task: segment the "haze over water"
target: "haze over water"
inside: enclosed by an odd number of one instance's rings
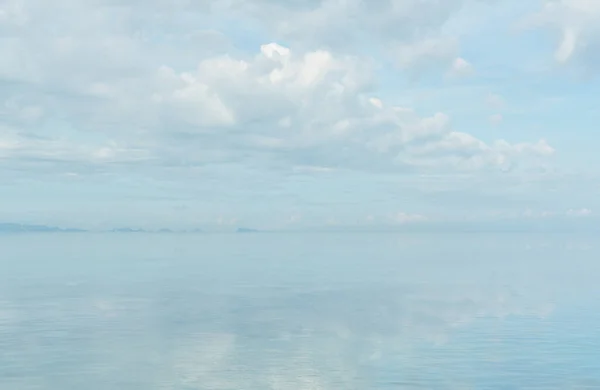
[[[0,235],[0,390],[61,389],[270,389],[293,390],[352,389],[600,389],[600,321],[597,284],[599,249],[591,236],[562,234],[542,235],[518,233],[492,234],[302,233],[244,234],[84,234]]]

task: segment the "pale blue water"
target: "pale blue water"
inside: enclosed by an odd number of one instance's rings
[[[0,390],[49,389],[53,390],[252,389],[294,390],[353,389],[600,389],[600,251],[593,236],[504,234],[294,234],[208,235],[95,234],[0,235]]]

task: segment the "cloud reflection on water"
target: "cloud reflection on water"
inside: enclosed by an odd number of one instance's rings
[[[162,241],[184,253],[179,257],[168,257],[168,248],[152,252],[152,256],[170,261],[147,261],[149,253],[125,247],[120,252],[128,257],[97,255],[105,264],[69,263],[61,272],[47,273],[27,268],[17,269],[0,289],[0,389],[58,389],[84,386],[88,389],[264,389],[277,390],[454,388],[480,388],[486,376],[496,378],[503,369],[510,370],[493,385],[526,388],[525,378],[546,377],[548,388],[565,388],[583,380],[596,380],[594,375],[565,381],[565,374],[578,372],[574,366],[560,374],[520,371],[513,363],[523,357],[509,348],[532,346],[531,359],[546,359],[549,367],[576,352],[568,347],[575,341],[560,338],[565,301],[560,299],[572,284],[566,283],[558,296],[549,283],[556,276],[577,274],[560,259],[552,259],[545,246],[493,245],[487,242],[471,243],[470,253],[490,252],[490,264],[457,250],[456,243],[433,248],[416,242],[404,247],[390,238],[370,238],[367,243],[384,246],[377,256],[365,256],[376,248],[365,242],[342,248],[337,240],[314,245],[301,254],[305,262],[285,263],[286,253],[293,259],[294,245],[271,254],[267,239],[260,244],[239,241],[219,256],[194,241]],[[562,347],[563,355],[535,356],[535,349],[552,351],[552,342]],[[536,271],[529,259],[532,249],[547,267]],[[60,268],[60,249],[51,257]],[[570,256],[580,253],[564,245]],[[586,329],[585,323],[578,323],[578,330]],[[507,259],[501,265],[494,256]]]

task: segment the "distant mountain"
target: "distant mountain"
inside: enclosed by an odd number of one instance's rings
[[[132,228],[127,227],[123,228],[115,228],[110,230],[110,232],[121,233],[142,233],[147,232],[146,230],[137,228]]]
[[[256,233],[261,231],[255,229],[249,228],[245,228],[241,227],[236,230],[236,233]]]
[[[169,228],[151,229],[135,228],[126,227],[122,228],[114,228],[107,231],[117,233],[145,233],[166,234],[189,233],[199,233],[203,231],[197,228],[186,230],[174,230]]]
[[[84,232],[87,231],[82,229],[66,228],[61,228],[53,226],[41,225],[35,225],[12,223],[0,223],[0,233],[24,233],[28,232],[37,233],[66,232]]]

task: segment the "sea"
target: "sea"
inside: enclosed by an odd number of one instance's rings
[[[600,243],[592,234],[505,232],[501,233],[291,232],[238,234],[232,233],[167,234],[137,233],[34,233],[0,235],[0,390],[274,390],[465,389],[600,389]]]

